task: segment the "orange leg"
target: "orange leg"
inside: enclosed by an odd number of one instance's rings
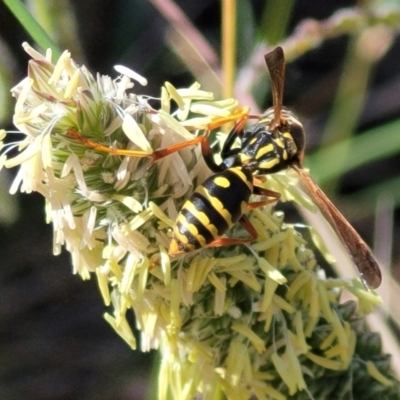
[[[182,149],[196,144],[205,142],[208,139],[204,136],[198,136],[200,137],[195,137],[194,139],[183,142],[169,146],[164,149],[160,149],[153,152],[151,156],[152,158],[153,162],[158,160],[168,155],[181,150]]]
[[[254,227],[251,223],[247,216],[243,215],[238,222],[243,226],[243,228],[252,236],[248,238],[219,238],[205,246],[205,248],[217,247],[237,245],[247,244],[252,242],[257,239],[258,235]]]
[[[266,178],[264,175],[259,175],[261,176],[253,176],[253,184],[258,186],[262,184],[263,183],[265,183],[267,179]]]
[[[217,117],[210,123],[206,127],[207,130],[211,131],[227,123],[231,122],[238,121],[235,126],[235,131],[241,130],[249,119],[261,119],[263,115],[255,115],[249,114],[250,108],[247,106],[241,106],[243,107],[238,107],[232,115],[225,117]]]
[[[207,248],[214,247],[218,247],[232,245],[238,245],[250,243],[256,240],[258,236],[257,232],[246,215],[242,215],[238,222],[243,226],[243,228],[250,234],[250,238],[219,238],[205,246]],[[276,202],[280,198],[281,194],[267,189],[256,187],[257,191],[257,194],[271,197],[273,198],[268,200],[249,203],[247,205],[247,210],[251,210]]]
[[[115,148],[105,146],[85,138],[77,132],[72,128],[67,129],[67,135],[77,140],[83,144],[96,150],[105,152],[114,155],[138,157],[147,157],[152,159],[152,163],[166,156],[185,148],[205,141],[206,137],[203,136],[197,137],[191,140],[176,144],[170,146],[166,148],[157,150],[150,154],[144,151],[138,150],[115,149]]]
[[[254,202],[247,204],[247,210],[251,210],[265,206],[269,204],[275,203],[278,200],[275,198],[273,199],[266,200],[264,201],[260,201]]]
[[[117,149],[100,144],[84,137],[73,128],[69,128],[67,131],[67,135],[77,140],[83,144],[96,150],[104,152],[113,155],[140,157],[147,157],[152,159],[152,162],[156,161],[168,155],[181,150],[182,149],[206,141],[206,137],[203,136],[195,138],[191,140],[170,146],[164,149],[157,150],[150,154],[147,152],[140,150],[135,150]],[[248,119],[254,117],[248,115],[249,107],[238,107],[230,117],[222,117],[214,119],[211,123],[207,125],[206,129],[210,131],[229,122],[238,120],[234,128],[235,132],[241,130],[244,126]],[[202,150],[205,151],[205,146]]]
[[[247,205],[247,209],[250,210],[266,205],[276,202],[280,199],[281,195],[280,193],[264,188],[258,187],[259,186],[254,186],[253,193],[257,195],[265,196],[270,197],[270,199],[263,201],[254,202],[250,203]]]
[[[250,238],[221,238],[217,239],[205,246],[205,248],[227,246],[232,245],[236,245],[247,244],[252,242],[256,240],[258,236],[257,232],[246,215],[242,215],[238,222],[243,226],[243,228],[250,234]],[[256,195],[262,195],[267,196],[273,198],[263,201],[253,202],[247,204],[247,210],[252,210],[278,201],[282,194],[264,188],[256,187],[254,189]]]
[[[225,117],[221,117],[215,118],[212,122],[207,125],[207,130],[211,131],[229,122],[233,122],[239,120],[238,123],[240,123],[242,128],[244,126],[248,119],[248,117],[249,107],[245,106],[237,108],[234,113],[232,115]]]

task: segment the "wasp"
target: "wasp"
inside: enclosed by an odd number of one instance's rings
[[[370,249],[356,231],[313,180],[302,165],[304,157],[305,141],[305,133],[302,125],[294,114],[283,106],[283,97],[285,66],[284,52],[280,46],[264,56],[271,78],[273,104],[259,120],[247,130],[243,129],[246,117],[241,118],[228,136],[221,152],[222,162],[219,166],[215,163],[207,141],[201,141],[203,156],[209,168],[215,173],[196,189],[193,194],[184,204],[178,216],[169,250],[171,256],[195,250],[199,248],[249,243],[257,238],[257,233],[244,213],[248,210],[267,204],[272,200],[250,203],[251,194],[271,196],[273,201],[279,200],[279,194],[256,186],[253,182],[260,176],[291,168],[296,171],[302,184],[343,243],[352,259],[363,282],[370,288],[377,288],[381,282],[381,270]],[[250,234],[251,238],[226,238],[221,236],[238,221]],[[232,148],[237,137],[241,142],[239,148]]]
[[[171,257],[205,248],[252,243],[259,236],[245,212],[275,202],[280,199],[280,194],[258,186],[263,176],[290,168],[296,171],[302,184],[343,243],[354,263],[364,284],[371,288],[377,288],[381,282],[381,274],[379,266],[370,249],[351,225],[312,179],[303,166],[305,143],[305,133],[302,125],[295,115],[283,106],[285,63],[283,49],[279,47],[264,56],[270,74],[273,104],[256,123],[245,130],[245,125],[250,117],[248,107],[242,107],[232,116],[211,122],[206,129],[210,131],[223,124],[235,120],[235,125],[229,134],[221,150],[222,164],[216,163],[206,136],[200,136],[186,142],[176,144],[164,149],[157,150],[151,154],[142,151],[114,149],[96,143],[83,137],[72,128],[68,130],[67,134],[88,146],[111,154],[151,158],[152,163],[183,148],[197,144],[201,144],[203,158],[213,174],[197,187],[189,199],[185,202],[176,219],[168,252]],[[243,238],[224,237],[225,233],[238,222],[251,236]],[[267,196],[267,200],[251,202],[251,195]],[[239,147],[234,147],[238,139],[240,143]]]
[[[203,158],[208,166],[214,173],[206,181],[196,188],[193,194],[184,204],[178,216],[173,232],[173,236],[169,249],[169,255],[174,256],[207,247],[244,244],[257,240],[257,233],[245,214],[246,211],[277,201],[281,195],[258,186],[259,177],[286,169],[299,160],[304,148],[304,133],[302,125],[292,113],[282,107],[283,79],[279,79],[279,74],[284,72],[283,50],[279,48],[267,55],[266,59],[274,85],[273,92],[275,106],[268,109],[258,122],[245,131],[244,126],[249,117],[248,108],[244,108],[236,114],[242,114],[228,136],[221,150],[222,164],[216,164],[210,147],[206,139],[201,142]],[[238,222],[251,234],[249,238],[233,238],[221,237]],[[252,194],[267,196],[269,200],[250,202]],[[214,129],[215,125],[225,123],[226,119],[210,123],[209,130]],[[240,143],[240,147],[234,147],[237,138]]]

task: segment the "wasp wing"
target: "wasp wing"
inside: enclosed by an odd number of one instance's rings
[[[321,212],[331,225],[343,243],[353,261],[364,284],[375,290],[381,283],[382,278],[380,268],[370,249],[360,236],[356,231],[324,193],[305,170],[298,166],[294,165],[293,167],[297,172],[303,185],[307,190],[312,199],[319,208]]]

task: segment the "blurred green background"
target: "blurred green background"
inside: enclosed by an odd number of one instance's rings
[[[307,132],[307,165],[315,178],[372,247],[384,266],[399,277],[400,251],[399,243],[400,161],[400,81],[399,1],[261,0],[237,1],[237,26],[231,15],[231,27],[236,33],[236,47],[234,86],[222,78],[222,19],[221,2],[209,0],[198,1],[126,0],[32,0],[24,3],[61,51],[69,49],[74,59],[94,72],[116,76],[112,65],[125,64],[145,76],[150,83],[140,91],[158,97],[162,83],[169,81],[177,87],[189,85],[198,79],[206,89],[221,97],[232,91],[242,104],[251,105],[253,114],[270,106],[269,79],[262,56],[269,48],[281,42],[288,46],[284,103],[297,113]],[[52,229],[44,222],[43,199],[37,194],[8,196],[7,192],[16,170],[2,170],[0,174],[0,345],[0,399],[154,399],[154,383],[150,383],[153,354],[132,353],[101,317],[104,310],[94,279],[87,283],[72,275],[68,253],[55,258],[52,254]],[[10,88],[26,76],[28,58],[20,44],[25,41],[35,43],[2,1],[0,7],[0,126],[11,130],[14,102],[9,93]]]

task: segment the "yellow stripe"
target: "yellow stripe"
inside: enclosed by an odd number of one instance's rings
[[[184,244],[184,245],[188,244],[188,239],[185,235],[181,234],[179,230],[178,223],[179,223],[182,225],[186,226],[186,218],[181,214],[179,214],[173,232],[174,237],[180,242]]]
[[[293,140],[293,137],[291,133],[289,132],[285,132],[281,134],[283,135],[282,136],[287,139],[292,140]]]
[[[283,141],[279,138],[277,138],[274,140],[277,145],[282,148],[283,148],[285,147]]]
[[[206,242],[205,238],[201,235],[200,235],[196,226],[192,224],[187,224],[186,227],[192,235],[196,238],[200,245],[200,247],[204,247],[206,243]]]
[[[259,166],[259,168],[265,169],[269,169],[273,167],[279,163],[279,158],[274,158],[274,159],[260,163]]]
[[[253,159],[249,156],[245,154],[241,153],[239,155],[241,164],[245,164],[252,160]]]
[[[187,222],[185,216],[181,213],[180,213],[177,218],[176,222],[176,226],[179,223],[183,225],[186,225]]]
[[[196,192],[205,197],[208,198],[212,205],[215,210],[224,218],[230,228],[233,225],[232,220],[231,214],[229,212],[224,206],[222,202],[217,198],[211,195],[203,186],[199,186],[196,190]],[[196,210],[196,217],[198,215]],[[208,225],[203,225],[207,226],[208,229]]]
[[[188,200],[183,207],[187,210],[195,217],[199,220],[203,227],[204,227],[210,232],[215,240],[218,236],[218,231],[215,225],[212,224],[208,216],[203,212],[197,210],[192,202]],[[197,228],[192,224],[188,224],[185,218],[185,225],[194,237],[196,237],[201,243],[203,247],[205,244],[205,240],[203,236],[199,234]],[[201,242],[204,241],[204,245],[203,242]]]
[[[231,168],[230,171],[236,174],[242,182],[246,183],[247,186],[252,193],[253,191],[253,182],[248,181],[247,177],[242,171],[240,167],[234,167],[236,168]]]
[[[224,188],[228,188],[230,185],[230,183],[228,179],[220,176],[221,177],[215,177],[213,180],[216,185]]]
[[[177,241],[185,245],[185,247],[188,243],[188,238],[180,233],[178,227],[174,228],[173,236],[175,237]]]
[[[271,144],[264,146],[259,149],[256,154],[256,158],[257,160],[259,159],[266,154],[274,150],[274,146]]]
[[[195,237],[200,244],[200,247],[204,247],[206,243],[206,242],[205,238],[201,235],[199,235],[197,228],[193,224],[189,224],[186,219],[181,213],[178,217],[177,222],[178,224],[178,222],[182,225],[184,225],[187,230],[191,233],[191,235]],[[177,225],[174,229],[174,235],[177,240],[186,246],[191,246],[187,237],[179,231],[179,227]]]

